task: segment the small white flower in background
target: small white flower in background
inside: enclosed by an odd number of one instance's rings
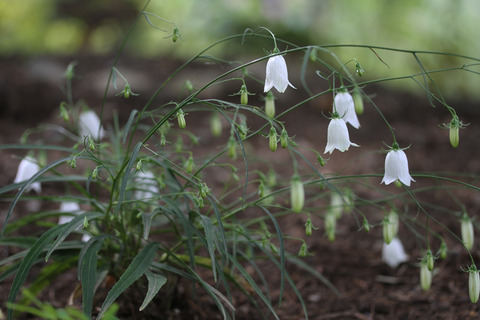
[[[272,87],[276,88],[278,92],[282,93],[286,90],[289,85],[293,88],[296,88],[288,81],[288,72],[285,60],[282,55],[277,55],[269,58],[266,69],[266,77],[264,89],[264,92],[268,92]]]
[[[37,162],[34,158],[28,156],[22,159],[17,170],[16,176],[14,180],[14,184],[28,180],[40,170],[39,166]],[[41,182],[34,182],[28,186],[26,190],[27,192],[33,189],[35,191],[40,194],[41,190]]]
[[[327,144],[324,153],[330,152],[330,154],[336,149],[342,152],[347,151],[350,146],[358,147],[358,145],[349,141],[349,133],[347,127],[346,122],[339,118],[332,118],[329,124],[328,129]]]
[[[408,261],[408,255],[405,253],[404,248],[401,242],[398,238],[393,238],[390,244],[383,243],[382,252],[382,260],[386,263],[392,268],[396,268],[400,264],[404,262]]]
[[[404,151],[398,148],[395,142],[393,148],[387,154],[385,161],[385,173],[381,183],[385,183],[387,185],[397,180],[410,187],[411,181],[416,181],[409,175],[408,161],[406,155]]]
[[[89,110],[81,113],[79,117],[79,133],[82,138],[89,135],[95,140],[98,141],[102,139],[105,135],[105,131],[101,125],[100,120],[94,111]]]
[[[347,123],[350,123],[354,128],[359,129],[360,125],[355,109],[354,101],[351,95],[346,91],[341,91],[335,96],[334,101],[334,112],[338,113],[341,118]]]
[[[66,213],[71,213],[76,214],[80,213],[80,206],[75,202],[62,202],[60,206],[59,212],[60,211]],[[70,222],[74,217],[70,215],[66,216],[60,216],[58,223],[59,224],[64,224]]]
[[[138,171],[136,174],[135,181],[136,185],[136,189],[134,193],[134,198],[138,200],[150,198],[157,196],[159,192],[159,188],[155,179],[155,175],[150,171]]]

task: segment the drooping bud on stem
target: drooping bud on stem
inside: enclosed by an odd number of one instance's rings
[[[472,222],[469,216],[465,213],[464,214],[461,219],[461,234],[463,242],[467,250],[471,250],[473,248],[474,240],[474,231]]]
[[[291,181],[291,202],[292,210],[297,213],[301,212],[303,208],[305,199],[304,188],[303,182],[301,181],[299,176],[295,174]]]
[[[270,132],[268,136],[269,138],[269,146],[271,151],[274,152],[276,151],[278,142],[277,133],[276,129],[272,126],[270,130]]]
[[[423,259],[421,263],[420,272],[420,280],[422,289],[425,291],[429,290],[431,286],[432,280],[432,270],[431,272],[428,268],[428,264],[426,260],[427,259]]]
[[[181,129],[184,129],[186,126],[185,115],[182,109],[179,109],[176,116],[177,116],[178,124]]]
[[[275,117],[275,112],[276,114],[275,107],[275,98],[272,92],[270,90],[267,94],[267,96],[265,99],[265,112],[268,117],[273,118]]]
[[[476,267],[475,265],[472,265],[469,270],[469,293],[470,299],[472,303],[476,303],[478,301],[480,294],[480,277],[479,272]]]

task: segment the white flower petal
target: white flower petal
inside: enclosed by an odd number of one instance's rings
[[[39,166],[37,162],[34,158],[28,156],[22,159],[17,170],[16,176],[14,180],[14,184],[28,180],[40,170]],[[35,191],[40,194],[41,190],[41,182],[34,182],[28,186],[26,190],[27,192],[33,189]]]
[[[102,139],[105,135],[105,131],[101,125],[100,120],[94,111],[89,110],[84,112],[80,114],[79,121],[79,132],[81,137],[90,135],[94,140],[98,141]]]
[[[404,185],[410,186],[411,181],[416,181],[410,176],[408,166],[408,161],[405,152],[402,150],[392,150],[387,153],[385,161],[385,172],[383,180],[382,178],[382,183],[389,184],[399,179]]]
[[[281,93],[285,92],[286,89],[289,85],[294,88],[288,80],[288,72],[285,60],[282,55],[277,55],[270,58],[267,63],[266,72],[266,78],[265,83],[264,92],[268,92],[273,86]]]
[[[393,268],[397,267],[401,263],[408,261],[408,255],[405,253],[404,248],[401,242],[398,238],[394,238],[389,244],[383,243],[382,252],[382,260],[386,263]]]
[[[157,183],[155,179],[155,175],[150,171],[139,171],[135,177],[135,181],[137,188],[134,193],[134,198],[140,200],[154,197],[158,195],[159,191]]]
[[[73,213],[77,214],[81,212],[80,210],[80,206],[75,202],[62,202],[60,206],[60,207],[59,211],[67,213]],[[70,222],[73,218],[73,216],[68,215],[70,216],[60,216],[58,223],[59,224],[64,224]]]
[[[324,153],[330,152],[330,154],[336,149],[342,152],[347,151],[350,146],[354,146],[358,147],[358,145],[349,141],[349,134],[346,122],[341,119],[337,118],[333,118],[330,122],[328,127],[327,144]]]
[[[350,93],[346,92],[341,92],[336,95],[334,99],[334,103],[335,107],[334,112],[336,111],[339,115],[346,123],[350,123],[354,128],[359,129],[360,125],[355,109],[354,101]]]

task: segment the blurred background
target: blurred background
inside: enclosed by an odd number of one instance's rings
[[[165,40],[172,34],[174,25],[150,15],[150,22],[165,32],[149,26],[145,18],[141,20],[126,48],[126,53],[133,57],[158,58],[165,56],[182,60],[186,59],[217,40],[233,34],[242,33],[247,28],[267,27],[279,37],[299,45],[358,44],[406,49],[450,52],[480,58],[480,0],[453,1],[449,0],[364,0],[360,1],[342,0],[184,0],[152,0],[146,10],[174,23],[180,31],[181,39],[175,43]],[[121,40],[146,2],[139,0],[0,0],[0,57],[58,56],[93,55],[113,56],[119,47]],[[365,78],[376,78],[397,75],[406,75],[419,72],[419,67],[412,55],[395,53],[379,50],[375,51],[387,65],[383,64],[371,50],[350,48],[331,49],[344,61],[356,58],[365,70]],[[465,72],[456,72],[435,76],[442,92],[447,96],[480,99],[480,82],[475,74]],[[420,55],[421,62],[431,69],[457,67],[472,61],[439,55]],[[238,49],[229,42],[229,46],[219,47],[211,53],[221,57],[234,59]],[[257,57],[272,49],[264,40],[260,46],[241,50]],[[387,85],[400,86],[409,90],[417,90],[419,86],[411,81],[398,81]],[[247,41],[245,47],[254,44]]]

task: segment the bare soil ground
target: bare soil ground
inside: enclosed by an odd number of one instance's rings
[[[423,255],[418,239],[406,225],[401,224],[400,235],[411,261],[393,269],[381,261],[382,227],[375,227],[369,234],[360,229],[358,216],[345,214],[337,224],[338,228],[335,241],[331,242],[325,237],[322,219],[314,216],[314,224],[320,228],[307,241],[311,254],[303,260],[327,279],[338,291],[338,295],[322,282],[297,266],[289,263],[286,268],[303,297],[310,319],[479,319],[480,306],[470,302],[468,294],[468,275],[459,268],[469,264],[468,255],[452,237],[446,237],[450,252],[445,260],[437,260],[432,287],[427,293],[420,288],[418,258]],[[407,152],[412,172],[447,172],[451,171],[480,173],[478,140],[480,133],[478,104],[470,101],[450,101],[452,106],[457,107],[460,118],[471,125],[461,132],[459,148],[453,149],[448,142],[448,131],[439,129],[438,124],[450,121],[448,114],[444,109],[430,107],[425,97],[392,91],[379,87],[365,88],[396,130],[397,139],[403,146],[412,145]],[[39,124],[59,122],[58,103],[64,99],[62,73],[70,60],[44,57],[29,60],[9,59],[0,61],[0,144],[16,143],[25,130]],[[360,117],[361,130],[350,130],[351,140],[362,146],[343,153],[335,151],[321,173],[364,174],[383,174],[384,153],[374,152],[386,147],[381,142],[392,143],[388,131],[376,111],[367,102],[365,114]],[[193,295],[190,284],[181,281],[175,294],[172,311],[167,312],[150,307],[144,314],[136,312],[138,305],[128,306],[127,299],[119,316],[126,319],[160,318],[181,319],[221,319],[216,309],[200,290]],[[133,105],[140,108],[160,81],[172,71],[159,61],[131,62],[121,66],[131,81],[133,91],[142,94],[126,102],[113,98],[108,100],[106,119],[112,121],[114,109],[120,116],[121,121],[125,121]],[[330,110],[331,97],[323,97],[310,102],[285,117],[287,131],[301,144],[323,152],[325,146],[328,121],[321,113]],[[77,69],[77,79],[74,83],[74,96],[84,98],[91,107],[96,109],[100,101],[111,61],[103,58],[81,57]],[[75,272],[60,277],[41,298],[61,308],[77,283]],[[0,187],[12,182],[22,152],[17,150],[0,150]],[[267,140],[258,138],[251,146],[282,171],[291,173],[290,157],[282,149],[272,154],[267,148]],[[300,319],[304,317],[301,305],[288,285],[282,303],[277,310],[281,319]],[[305,215],[292,215],[279,219],[284,234],[304,237]],[[258,319],[258,314],[240,293],[234,292],[233,301],[237,310],[236,319]],[[268,276],[272,300],[278,299],[279,293],[280,273],[271,264],[264,262],[258,264]],[[278,95],[277,105],[279,112],[306,97],[303,90],[289,90],[282,96]],[[474,217],[480,206],[479,192],[465,191],[457,195],[464,203],[469,213]],[[445,198],[443,193],[428,192],[420,196],[421,200],[436,203],[439,207],[454,208],[453,200]],[[208,136],[208,119],[204,117],[187,118],[189,127],[197,134]],[[434,208],[429,208],[430,213],[458,234],[459,224],[457,220]],[[11,277],[0,284],[0,308],[4,310],[11,282]],[[196,70],[188,72],[191,79],[206,79],[209,66],[198,66]],[[213,94],[226,99],[230,93],[238,92],[237,88],[215,88]],[[417,183],[413,184],[412,189],[428,185],[426,178],[416,177]],[[168,96],[163,96],[159,99],[164,102],[174,99],[178,92],[170,92]],[[9,202],[0,201],[2,222]],[[358,187],[359,198],[369,199],[368,191]],[[411,213],[422,223],[425,217],[421,212]],[[207,148],[220,140],[205,138]],[[251,85],[248,90],[261,93],[261,86]],[[10,252],[2,247],[0,255],[3,260]],[[299,249],[289,241],[286,246],[294,252]],[[372,222],[381,221],[381,216],[373,213]],[[476,246],[472,253],[475,260],[480,255]],[[433,228],[447,236],[438,225],[433,224]],[[395,186],[384,186],[390,193]],[[317,191],[307,188],[307,195]],[[21,204],[20,209],[27,210],[25,204]],[[28,233],[36,231],[27,229],[22,232]],[[183,90],[179,81],[176,88]],[[439,243],[434,241],[433,246],[438,248]],[[134,315],[126,315],[130,309]]]

